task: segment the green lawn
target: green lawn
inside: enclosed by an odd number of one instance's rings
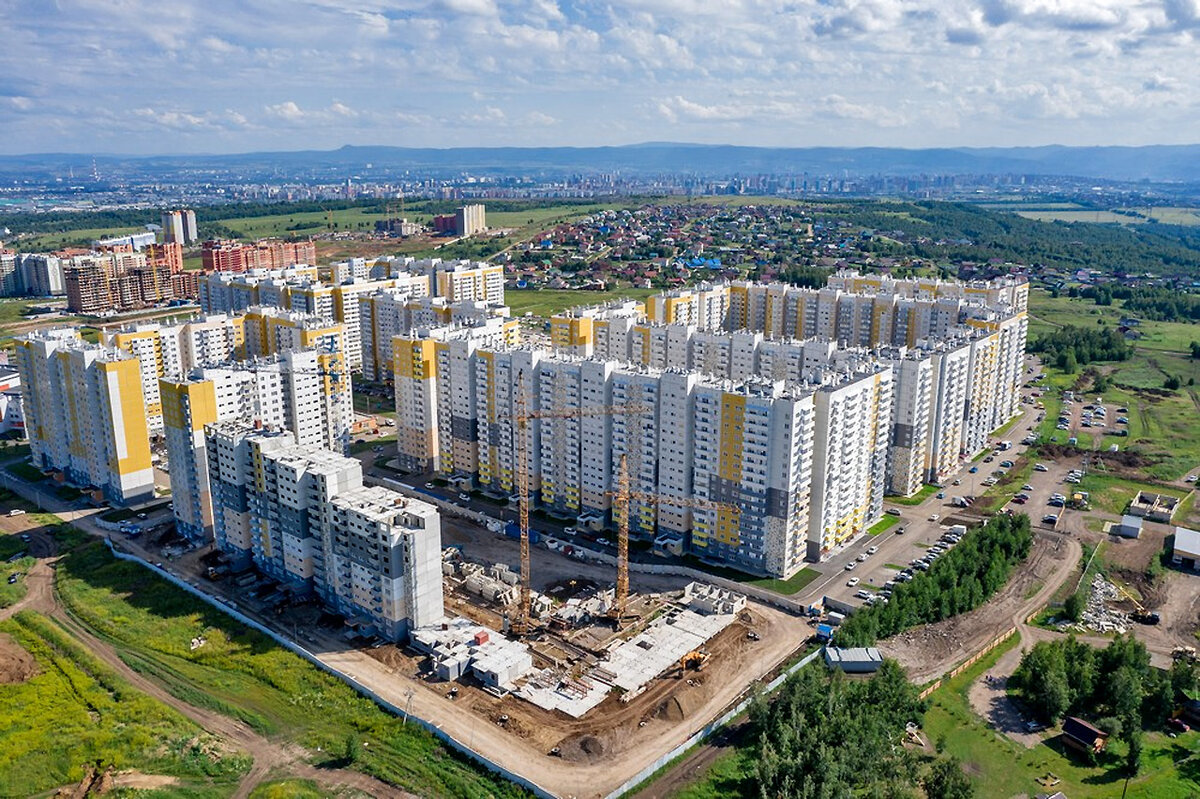
[[[885,514],[881,519],[867,530],[868,535],[875,536],[880,534],[895,526],[901,522],[901,517],[888,514]]]
[[[375,445],[384,446],[388,444],[394,444],[397,440],[397,435],[394,434],[386,436],[381,436],[377,438],[365,439],[360,443],[356,441],[350,445],[350,453],[353,455],[371,450]]]
[[[891,496],[887,497],[887,501],[895,504],[909,506],[919,505],[940,490],[939,487],[933,484],[926,484],[912,496],[907,497]]]
[[[5,796],[32,796],[81,779],[87,766],[139,769],[148,773],[179,776],[183,795],[227,796],[250,765],[249,756],[228,753],[224,746],[175,711],[135,690],[43,616],[24,612],[1,624],[0,628],[37,661],[38,673],[26,682],[0,685],[0,778]]]
[[[125,234],[144,232],[144,227],[120,227],[116,228],[97,228],[79,229],[55,233],[42,234],[23,239],[15,243],[22,252],[46,252],[73,246],[89,247],[94,240]],[[155,217],[157,222],[157,211]]]
[[[745,580],[746,583],[782,594],[794,595],[822,574],[818,571],[805,567],[787,580],[768,578]]]
[[[506,292],[505,299],[514,316],[521,317],[530,312],[535,316],[548,317],[573,307],[598,304],[615,299],[635,299],[642,300],[658,291],[653,289],[624,288],[610,291],[550,290],[510,290]]]
[[[138,566],[115,560],[101,544],[94,542],[77,548],[58,563],[57,582],[62,600],[71,613],[103,637],[117,645],[130,666],[162,683],[169,691],[187,701],[238,718],[261,733],[293,740],[313,751],[343,751],[347,737],[355,734],[364,744],[355,767],[419,795],[446,797],[512,797],[528,795],[520,788],[484,771],[441,745],[430,734],[387,713],[334,678]],[[199,634],[207,640],[204,646],[192,652],[188,643]]]

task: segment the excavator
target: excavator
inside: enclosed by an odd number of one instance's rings
[[[702,670],[710,657],[709,653],[701,650],[693,650],[682,656],[679,662],[680,671],[679,675],[681,679],[689,669],[697,671]]]

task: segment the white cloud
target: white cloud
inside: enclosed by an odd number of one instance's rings
[[[1194,140],[1194,108],[1179,99],[1200,96],[1194,53],[1200,33],[1200,0],[723,0],[606,0],[605,4],[526,0],[176,0],[168,26],[150,0],[11,0],[0,4],[0,22],[8,34],[0,55],[0,107],[9,111],[2,150],[159,147],[162,129],[176,130],[190,146],[247,149],[366,141],[429,145],[526,143],[544,131],[545,143],[593,144],[670,138],[744,143],[925,145]],[[152,109],[151,115],[104,109]]]

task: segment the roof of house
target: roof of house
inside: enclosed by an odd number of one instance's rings
[[[1174,549],[1193,554],[1200,554],[1200,531],[1190,529],[1176,526],[1175,532]]]
[[[1069,717],[1064,720],[1062,729],[1064,734],[1081,742],[1090,747],[1098,740],[1107,738],[1109,735],[1087,722],[1077,717]]]

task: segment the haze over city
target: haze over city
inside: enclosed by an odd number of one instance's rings
[[[899,0],[768,2],[620,1],[598,4],[549,0],[406,2],[316,0],[307,3],[210,1],[101,3],[69,0],[52,4],[19,0],[0,9],[7,42],[0,60],[0,116],[5,122],[4,153],[51,152],[177,153],[330,148],[348,144],[432,146],[625,144],[653,140],[776,146],[885,146],[912,147],[1186,143],[1193,140],[1196,103],[1194,57],[1200,12],[1194,0],[1132,4],[1114,0],[991,0],[945,4]]]

